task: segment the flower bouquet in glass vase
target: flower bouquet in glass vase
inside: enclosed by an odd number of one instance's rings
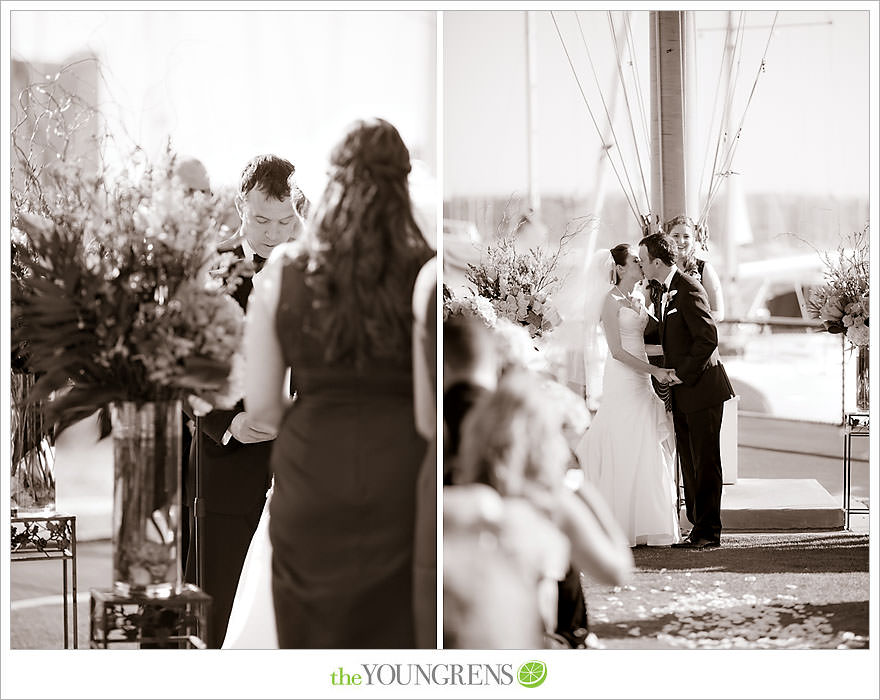
[[[808,305],[809,315],[822,321],[825,331],[835,334],[844,334],[851,347],[857,349],[856,405],[859,411],[867,412],[869,408],[869,287],[870,276],[869,267],[869,225],[846,240],[847,245],[841,245],[835,254],[827,254],[823,256],[826,267],[824,284],[811,290]]]
[[[229,256],[217,253],[216,204],[209,195],[188,192],[174,174],[175,155],[169,147],[154,163],[135,152],[119,172],[94,172],[62,162],[30,171],[39,188],[39,196],[20,196],[13,207],[13,225],[34,254],[25,261],[25,282],[16,289],[13,342],[27,343],[29,364],[37,378],[26,399],[31,403],[46,402],[47,414],[59,432],[76,421],[110,408],[115,462],[113,544],[114,587],[119,592],[165,597],[180,589],[181,402],[192,396],[217,407],[231,407],[241,393],[236,370],[244,314],[229,294],[240,280]]]
[[[36,378],[29,365],[27,342],[13,343],[11,355],[10,400],[11,452],[10,477],[11,515],[16,516],[48,516],[54,514],[56,491],[54,467],[53,429],[45,414],[44,402],[31,402],[27,400]],[[28,249],[27,240],[14,230],[11,242],[11,290],[13,317],[17,317],[15,301],[20,295],[21,286],[27,284],[26,263],[32,252]]]

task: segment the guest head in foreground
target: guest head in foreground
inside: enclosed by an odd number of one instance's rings
[[[490,485],[504,497],[525,497],[534,489],[554,491],[562,486],[570,458],[570,450],[563,432],[563,419],[560,411],[548,401],[535,374],[526,370],[513,370],[502,376],[496,391],[484,397],[473,409],[464,422],[460,454],[454,478],[456,483],[480,482]]]

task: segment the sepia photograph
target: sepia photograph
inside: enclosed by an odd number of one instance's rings
[[[444,456],[443,461],[443,639],[445,648],[646,649],[866,649],[869,644],[869,338],[869,15],[867,11],[544,10],[444,12],[443,345]]]
[[[9,13],[11,169],[11,485],[10,648],[15,649],[394,649],[436,648],[436,142],[436,13],[429,11],[309,11],[33,10],[23,7]]]
[[[880,695],[877,527],[879,437],[870,431],[879,337],[869,318],[879,269],[870,220],[877,210],[880,6],[876,3],[594,3],[415,2],[3,0],[0,14],[4,197],[5,244],[0,248],[1,431],[8,431],[0,577],[0,698],[512,698],[876,697]]]

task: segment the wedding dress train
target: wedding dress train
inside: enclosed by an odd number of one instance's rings
[[[239,580],[222,649],[277,649],[278,645],[272,589],[272,576],[271,572],[272,548],[269,537],[269,512],[273,489],[270,488],[258,526],[250,543]]]
[[[594,420],[576,448],[576,452],[586,476],[600,491],[629,540],[630,545],[669,545],[679,540],[679,522],[675,511],[674,440],[671,416],[666,412],[662,402],[653,390],[649,375],[635,370],[609,356],[605,366],[601,402]],[[649,317],[643,305],[638,311],[624,305],[618,311],[621,345],[631,354],[647,362],[643,333]]]

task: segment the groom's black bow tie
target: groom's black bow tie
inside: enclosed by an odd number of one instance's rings
[[[656,309],[658,310],[663,296],[668,290],[667,286],[663,283],[657,281],[653,281],[649,284],[650,292],[650,298]]]
[[[267,259],[266,258],[255,253],[253,255],[253,262],[258,273],[261,270]]]

